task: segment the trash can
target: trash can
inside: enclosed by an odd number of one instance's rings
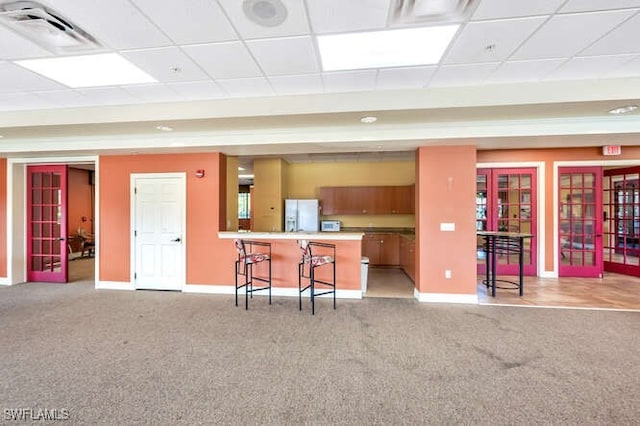
[[[361,260],[361,284],[363,296],[366,291],[367,287],[368,269],[369,265],[369,258],[367,257],[362,257]]]

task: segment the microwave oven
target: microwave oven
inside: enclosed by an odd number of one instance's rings
[[[338,220],[324,220],[322,221],[321,222],[321,231],[324,232],[336,232],[340,231],[341,225],[340,221]]]

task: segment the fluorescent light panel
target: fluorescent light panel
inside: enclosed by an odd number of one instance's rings
[[[318,36],[318,43],[324,71],[350,70],[354,69],[375,68],[434,64],[438,63],[458,29],[459,25],[438,26],[382,31],[329,35]]]
[[[103,54],[36,59],[15,61],[16,64],[61,83],[72,88],[122,85],[158,82],[158,81],[116,53]]]

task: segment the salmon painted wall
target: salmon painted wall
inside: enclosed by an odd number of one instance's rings
[[[226,182],[221,182],[221,171],[225,168],[220,164],[225,161],[224,155],[217,153],[199,153],[193,154],[110,156],[99,157],[100,181],[100,238],[99,242],[100,258],[100,267],[99,276],[101,281],[130,282],[130,174],[135,173],[151,173],[186,172],[186,203],[187,244],[186,251],[186,284],[221,284],[228,285],[233,283],[233,262],[236,258],[232,240],[218,240],[217,233],[225,215],[224,202],[220,202]],[[199,169],[206,169],[205,178],[197,178],[194,173]]]
[[[554,212],[553,207],[553,190],[556,184],[553,180],[553,163],[557,161],[593,161],[602,162],[603,166],[607,166],[607,162],[623,160],[636,160],[640,165],[640,146],[622,146],[622,155],[613,157],[603,156],[601,146],[590,147],[557,149],[504,150],[498,150],[478,151],[477,156],[478,163],[523,162],[545,162],[545,194],[538,194],[538,200],[545,196],[545,238],[544,242],[545,250],[545,256],[544,263],[546,271],[552,271],[554,266],[554,260],[557,254],[554,252],[553,223]],[[596,138],[600,138],[601,144],[606,145],[612,143],[607,140],[608,136],[594,135],[595,136],[571,137],[539,137],[543,143],[548,143],[550,139],[570,144],[575,140],[585,143],[593,143]]]
[[[7,160],[4,158],[0,158],[0,277],[7,277],[7,265],[8,261],[7,256],[7,230],[6,226],[7,222],[7,165]]]
[[[89,182],[89,171],[75,168],[69,166],[68,171],[68,231],[69,235],[73,235],[77,233],[78,228],[81,227],[89,234],[93,233],[92,200],[92,186]],[[78,251],[80,247],[80,242],[73,240],[71,244],[74,251]],[[83,217],[87,219],[84,223],[82,220]]]
[[[318,187],[329,186],[410,185],[415,183],[415,161],[398,161],[382,162],[371,161],[367,162],[329,162],[295,163],[289,164],[288,173],[288,191],[285,198],[318,198]],[[322,217],[328,219],[337,219],[342,221],[342,225],[348,227],[365,227],[369,226],[382,227],[414,227],[414,215],[337,215]]]
[[[416,221],[416,287],[420,293],[459,294],[476,294],[476,231],[475,227],[476,153],[476,146],[430,146],[418,148],[416,167]],[[455,231],[440,231],[440,223],[455,223]],[[451,279],[445,278],[445,270],[451,270]]]

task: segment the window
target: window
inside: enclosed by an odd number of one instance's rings
[[[238,219],[250,219],[250,192],[238,193]]]

